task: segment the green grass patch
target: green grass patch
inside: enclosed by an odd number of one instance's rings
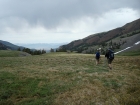
[[[20,52],[21,51],[16,51],[4,50],[0,50],[0,57],[15,57],[19,56]]]
[[[90,66],[89,69],[85,70],[86,73],[93,73],[97,72],[98,73],[109,72],[109,70],[105,67],[102,65],[99,65],[95,66]]]
[[[134,50],[136,51],[123,52],[118,54],[118,55],[125,56],[140,56],[140,50]]]
[[[75,83],[69,82],[65,82],[58,80],[54,80],[56,81],[51,82],[47,79],[43,78],[39,79],[40,78],[27,78],[23,79],[21,78],[17,75],[11,73],[5,72],[0,72],[0,105],[4,104],[9,105],[9,102],[14,104],[14,102],[10,102],[10,98],[13,98],[14,100],[18,100],[17,105],[19,104],[20,105],[37,105],[52,104],[54,102],[55,94],[63,93],[64,92],[68,90],[72,87],[73,87]],[[25,100],[22,100],[23,99]]]
[[[109,88],[116,89],[120,88],[122,84],[119,84],[121,83],[114,79],[108,79],[102,78],[101,80],[103,83],[103,85]]]
[[[100,64],[96,66],[95,64],[94,55],[90,54],[58,53],[48,53],[39,56],[21,57],[0,57],[0,105],[68,105],[66,104],[80,105],[82,102],[84,105],[97,104],[102,104],[106,103],[106,105],[113,103],[114,104],[128,104],[134,103],[139,104],[140,100],[139,98],[140,90],[139,82],[140,78],[138,74],[139,74],[139,70],[140,66],[139,63],[140,60],[139,56],[123,56],[116,56],[112,63],[113,70],[109,70],[107,64],[104,64],[104,60],[103,55],[100,60]],[[131,101],[128,99],[131,98]]]

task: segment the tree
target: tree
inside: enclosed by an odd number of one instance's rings
[[[121,44],[117,44],[116,47],[118,49],[120,49]]]
[[[56,48],[56,52],[59,52],[58,48],[57,50]]]
[[[102,42],[101,44],[103,47],[103,49],[106,45],[105,42]]]
[[[109,43],[109,46],[112,46],[112,39]]]
[[[61,48],[57,49],[57,52],[66,52],[68,51],[64,48]]]
[[[22,51],[25,52],[25,48],[24,47]]]
[[[54,52],[54,49],[51,48],[50,52]]]
[[[46,52],[43,48],[42,53],[42,54],[46,53]]]
[[[16,50],[21,51],[20,47]]]

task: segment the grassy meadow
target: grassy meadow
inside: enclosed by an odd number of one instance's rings
[[[8,55],[7,53],[0,51],[0,56],[1,54],[0,61],[0,105],[140,105],[140,56],[116,56],[112,64],[113,66],[113,70],[109,70],[106,59],[102,56],[100,60],[100,64],[96,66],[94,56],[93,54],[87,54],[65,53],[49,53],[37,56],[31,56],[23,57]],[[13,54],[17,55],[17,52],[13,53]]]

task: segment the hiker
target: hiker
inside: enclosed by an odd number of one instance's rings
[[[99,64],[100,54],[99,50],[98,48],[95,56],[96,60],[96,65]]]
[[[106,52],[105,57],[106,57],[108,61],[108,65],[111,71],[112,68],[112,65],[111,64],[114,58],[114,50],[113,52],[111,48],[109,48]]]

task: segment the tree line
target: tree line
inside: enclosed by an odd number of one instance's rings
[[[26,52],[32,55],[40,55],[45,53],[47,52],[43,49],[44,50],[32,50],[28,48],[23,48],[22,50],[19,48],[16,50]]]

